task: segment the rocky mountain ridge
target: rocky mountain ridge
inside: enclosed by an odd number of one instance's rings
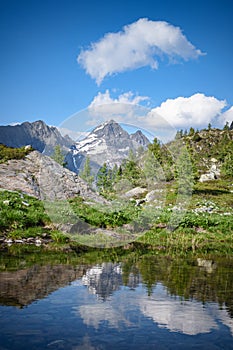
[[[53,153],[55,145],[60,145],[64,152],[67,152],[74,141],[68,136],[63,137],[60,133],[56,127],[46,125],[42,120],[39,120],[31,123],[27,122],[13,126],[9,125],[5,126],[0,126],[0,143],[1,143],[9,147],[19,148],[28,145],[30,145],[36,150],[47,155],[51,155]]]
[[[67,167],[73,171],[78,173],[80,169],[82,169],[84,162],[88,156],[90,160],[92,169],[98,170],[105,162],[111,169],[115,164],[120,165],[124,159],[128,157],[130,150],[136,153],[141,146],[145,150],[150,143],[150,142],[140,129],[131,135],[112,119],[96,127],[87,137],[73,145],[70,152],[66,156]]]
[[[192,157],[194,161],[199,174],[201,175],[201,179],[212,180],[218,178],[220,174],[221,167],[224,162],[227,155],[232,153],[233,147],[233,130],[229,129],[223,130],[213,128],[196,131],[192,136],[187,136],[183,138],[185,142],[190,150]]]

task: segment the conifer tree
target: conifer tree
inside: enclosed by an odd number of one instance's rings
[[[100,192],[106,192],[110,190],[111,190],[112,186],[111,172],[109,170],[106,163],[105,162],[101,168],[100,168],[98,173],[97,176],[97,187],[99,188]]]
[[[187,149],[183,147],[178,158],[176,162],[176,179],[178,184],[179,190],[179,192],[186,195],[190,195],[192,192],[193,187],[194,183],[194,178],[193,167],[190,155],[187,150]]]
[[[165,180],[165,179],[162,167],[161,166],[157,159],[155,157],[152,151],[148,150],[144,162],[143,170],[147,180],[148,184],[152,184],[156,182],[156,181]]]
[[[87,157],[85,162],[84,165],[83,169],[79,174],[79,176],[91,186],[91,184],[92,184],[94,180],[94,176],[92,175],[91,174],[90,158],[88,157]]]
[[[224,126],[223,130],[230,130],[229,122],[227,121]]]
[[[127,159],[122,165],[122,174],[121,178],[129,180],[132,184],[134,186],[139,186],[143,177],[143,175],[142,171],[139,166],[138,166],[136,161],[131,158],[129,159]]]
[[[148,146],[148,149],[152,152],[154,156],[160,164],[162,160],[161,157],[161,146],[159,141],[155,136],[153,143]]]
[[[189,136],[193,136],[195,133],[195,129],[192,127],[190,127],[189,134]]]
[[[56,145],[54,148],[54,152],[51,157],[53,159],[59,164],[63,166],[65,166],[64,158],[65,158],[63,154],[62,155],[61,147],[60,145]]]

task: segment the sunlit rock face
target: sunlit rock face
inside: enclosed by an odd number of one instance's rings
[[[87,156],[90,158],[92,168],[96,170],[105,163],[111,168],[116,164],[118,166],[122,163],[123,159],[127,158],[131,149],[136,154],[140,146],[145,150],[150,142],[144,134],[139,130],[132,134],[130,134],[114,121],[111,120],[96,127],[87,137],[73,145],[66,157],[66,161],[69,169],[78,172],[82,168]]]
[[[63,167],[51,158],[36,151],[33,151],[23,159],[19,160],[11,160],[6,163],[0,165],[0,187],[9,190],[19,191],[38,198],[38,199],[51,201],[58,200],[64,200],[79,195],[84,198],[93,200],[99,202],[103,201],[103,199],[90,189],[87,183],[82,180],[78,175]]]

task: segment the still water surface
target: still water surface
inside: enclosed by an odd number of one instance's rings
[[[0,349],[70,349],[74,350],[83,349],[97,350],[113,349],[233,349],[233,259],[204,258],[181,259],[138,254],[133,252],[124,255],[104,254],[93,253],[76,256],[60,255],[55,258],[38,254],[17,254],[13,256],[8,252],[1,255],[0,290]]]

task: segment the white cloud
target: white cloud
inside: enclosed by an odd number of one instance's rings
[[[99,92],[98,94],[93,100],[89,106],[89,108],[92,108],[101,105],[106,104],[104,105],[115,104],[131,104],[135,105],[141,103],[142,101],[149,100],[149,97],[136,95],[130,91],[122,94],[117,98],[113,99],[110,95],[109,89],[104,92],[106,93],[103,93]]]
[[[124,314],[124,310],[121,310],[121,307],[118,308],[114,305],[109,304],[111,303],[104,303],[106,304],[100,303],[102,304],[88,305],[84,305],[79,307],[78,311],[83,320],[86,325],[91,326],[97,329],[98,329],[101,324],[103,320],[108,322],[111,327],[114,328],[118,329],[120,328],[120,324],[124,323],[126,324],[128,323],[127,318]]]
[[[222,123],[224,126],[227,121],[229,124],[230,125],[233,120],[233,105],[232,107],[227,110],[227,111],[222,114]]]
[[[216,127],[223,127],[226,121],[231,122],[233,119],[233,106],[225,111],[225,108],[227,104],[225,100],[219,100],[212,96],[207,96],[201,93],[198,93],[188,97],[178,97],[174,99],[168,99],[159,106],[152,109],[143,106],[149,102],[149,97],[145,96],[137,95],[130,91],[122,94],[116,97],[112,97],[110,91],[106,90],[105,92],[99,92],[93,99],[88,108],[75,114],[63,122],[61,126],[63,134],[67,133],[75,139],[80,136],[80,132],[84,133],[91,128],[111,119],[119,123],[129,124],[136,127],[146,130],[164,142],[172,139],[175,135],[177,129],[189,129],[191,126],[200,129],[208,126],[209,123]],[[72,130],[72,132],[67,131]]]
[[[71,129],[59,127],[57,127],[62,136],[66,136],[67,135],[73,139],[74,140],[76,140],[84,138],[90,133],[86,132],[79,132]]]
[[[176,27],[164,21],[151,21],[146,18],[142,18],[137,21],[129,25],[124,26],[122,31],[115,33],[108,33],[101,39],[97,42],[93,43],[87,50],[82,50],[77,59],[79,63],[85,70],[99,85],[105,77],[113,74],[146,66],[150,66],[153,69],[158,69],[159,61],[164,55],[168,56],[171,62],[176,62],[181,59],[186,61],[190,59],[195,59],[203,53],[194,47],[186,38],[179,27]]]
[[[173,332],[179,332],[183,334],[192,335],[207,333],[214,329],[218,329],[217,323],[215,319],[215,313],[218,313],[218,309],[215,303],[212,307],[208,305],[205,309],[200,302],[188,301],[182,302],[179,300],[174,299],[167,296],[165,290],[157,299],[156,295],[150,299],[143,298],[139,299],[141,311],[146,317],[150,317],[161,328],[166,328]]]
[[[168,99],[159,106],[150,110],[140,105],[141,101],[149,100],[149,98],[145,96],[135,96],[131,91],[118,96],[118,98],[112,98],[108,89],[105,93],[100,93],[96,96],[88,107],[92,116],[95,118],[95,116],[102,117],[102,120],[107,120],[116,118],[116,122],[122,122],[141,126],[153,130],[164,128],[173,128],[206,127],[210,123],[219,122],[223,123],[222,120],[232,121],[233,107],[223,113],[223,110],[226,106],[226,100],[219,100],[212,96],[207,96],[201,93],[195,94],[189,97],[180,97],[173,99]]]
[[[208,125],[208,123],[215,122],[221,119],[222,111],[226,104],[226,100],[219,100],[214,97],[206,96],[200,92],[189,97],[179,97],[175,99],[169,99],[164,102],[158,107],[152,109],[148,117],[150,116],[150,121],[152,124],[154,119],[155,121],[158,115],[165,119],[167,122],[175,127],[181,128],[190,127],[204,127]]]
[[[188,335],[193,335],[209,333],[218,329],[223,325],[227,326],[232,334],[233,328],[233,323],[224,305],[219,309],[218,303],[206,303],[205,308],[201,302],[193,300],[182,300],[177,297],[173,297],[168,294],[166,288],[159,282],[153,290],[153,294],[149,297],[138,288],[134,290],[134,298],[132,292],[125,293],[121,293],[121,298],[118,293],[113,293],[110,299],[103,302],[94,303],[93,300],[78,307],[73,308],[74,312],[83,319],[84,324],[91,326],[98,330],[104,322],[109,327],[120,330],[124,327],[140,327],[141,315],[143,315],[148,319],[152,320],[158,327],[168,329],[172,332],[176,332]],[[128,310],[137,310],[138,317],[134,319],[129,320]]]
[[[121,123],[120,122],[134,125],[139,116],[144,116],[148,113],[149,109],[139,104],[150,99],[146,96],[134,95],[131,91],[121,94],[116,98],[112,98],[108,89],[103,93],[99,92],[97,96],[95,96],[93,100],[88,107],[89,118],[88,125],[96,125],[103,122],[108,120],[113,119],[117,122]]]

